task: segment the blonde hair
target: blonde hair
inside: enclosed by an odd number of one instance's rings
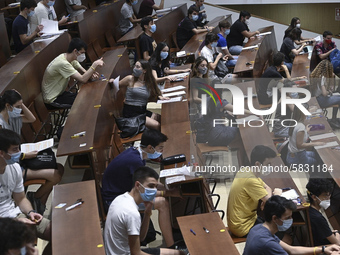
[[[319,84],[321,84],[321,78],[324,77],[326,78],[326,84],[325,82],[326,90],[328,90],[334,87],[333,71],[333,66],[329,60],[326,59],[321,61],[313,71],[310,76],[311,80],[311,88],[313,96],[314,96]]]

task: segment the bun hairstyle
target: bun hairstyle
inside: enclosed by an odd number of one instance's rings
[[[13,105],[17,102],[22,99],[21,95],[17,92],[14,90],[6,90],[2,96],[0,96],[0,112],[4,110],[6,107],[6,105],[7,103],[12,106]]]

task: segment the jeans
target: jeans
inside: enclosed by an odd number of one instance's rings
[[[296,153],[290,153],[288,150],[287,159],[286,157],[287,162],[289,165],[296,164],[294,167],[295,169],[299,169],[300,166],[303,165],[303,169],[308,171],[308,167],[304,166],[307,165],[312,166],[312,165],[316,166],[319,162],[318,162],[316,153],[313,151],[308,151],[304,150]]]
[[[229,49],[229,53],[232,55],[239,55],[241,52],[243,48],[243,46],[237,45],[233,46],[232,45]]]
[[[227,67],[232,67],[236,65],[237,61],[237,59],[232,59],[234,60],[228,60],[226,64]]]
[[[285,62],[284,63],[287,67],[290,73],[291,73],[292,69],[293,63],[289,63]]]

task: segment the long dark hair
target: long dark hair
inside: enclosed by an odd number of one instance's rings
[[[164,48],[168,46],[165,42],[162,42],[158,43],[156,48],[151,57],[149,60],[151,64],[151,66],[155,66],[161,64],[166,65],[164,66],[169,66],[170,56],[170,54],[168,54],[168,57],[166,59],[162,60],[160,54]]]
[[[199,65],[204,61],[206,61],[207,65],[208,63],[208,62],[206,58],[202,56],[199,56],[195,61],[192,68],[192,78],[198,77],[199,72],[198,69]],[[202,78],[207,78],[208,76],[209,66],[207,66],[208,70],[206,74],[202,76],[204,77]]]
[[[157,97],[161,95],[161,93],[158,87],[155,79],[152,73],[152,71],[151,64],[147,61],[142,59],[137,61],[140,62],[140,63],[143,69],[146,70],[145,76],[145,84],[147,88],[150,93],[150,99],[153,100],[157,99]],[[138,78],[139,77],[134,77],[134,82],[137,82]]]
[[[17,102],[22,99],[21,95],[14,90],[6,90],[2,96],[0,96],[0,112],[4,110],[6,107],[6,103],[7,103],[12,106]]]
[[[302,32],[300,28],[295,27],[293,30],[292,28],[292,30],[288,36],[290,38],[294,41],[295,40],[300,40],[301,38],[301,36]]]

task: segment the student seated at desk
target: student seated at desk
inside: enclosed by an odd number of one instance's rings
[[[19,164],[14,162],[18,155],[20,156],[20,146],[21,140],[19,135],[12,130],[0,129],[0,202],[0,217],[2,218],[7,217],[15,219],[29,225],[35,226],[38,234],[38,237],[50,241],[51,239],[51,225],[49,220],[45,218],[40,214],[34,211],[31,204],[25,195],[21,168]]]
[[[153,129],[160,130],[160,124],[157,120],[158,116],[154,113],[152,113],[146,109],[147,103],[150,101],[155,101],[158,99],[167,99],[162,97],[161,93],[158,87],[154,76],[153,75],[151,66],[149,62],[144,60],[139,60],[141,61],[137,61],[133,69],[133,74],[126,77],[119,81],[119,85],[120,87],[124,86],[127,87],[124,104],[123,111],[123,116],[126,118],[133,117],[137,116],[141,114],[146,114],[146,127]],[[113,83],[113,78],[109,81]]]
[[[313,71],[310,76],[311,80],[311,86],[312,96],[315,96],[321,108],[325,108],[329,107],[333,105],[338,105],[338,107],[334,107],[332,113],[332,118],[328,123],[334,128],[340,128],[340,121],[337,117],[338,110],[340,106],[340,95],[332,95],[335,90],[335,80],[333,70],[333,66],[329,60],[323,59],[317,66]]]
[[[317,54],[321,60],[325,59],[329,59],[330,54],[335,50],[337,49],[337,48],[334,41],[332,41],[333,36],[332,32],[328,31],[324,31],[323,36],[323,41],[316,44],[315,47]]]
[[[196,8],[198,7],[192,6],[188,9],[187,15],[179,24],[176,32],[177,44],[180,49],[182,49],[189,40],[196,34],[202,33],[205,32],[210,32],[215,28],[206,26],[203,28],[197,28],[195,21],[199,20],[198,19],[199,9]]]
[[[151,16],[153,12],[153,10],[160,10],[164,8],[164,1],[166,0],[161,0],[159,5],[156,5],[154,0],[142,0],[141,4],[140,5],[139,12],[137,16],[137,18],[142,18],[147,16]]]
[[[84,13],[87,8],[86,6],[82,4],[81,0],[64,0],[66,5],[67,11],[70,15],[70,19],[71,18],[75,17]],[[57,0],[60,1],[62,0]]]
[[[258,224],[263,223],[263,219],[257,216],[257,208],[260,199],[262,202],[261,209],[263,209],[263,205],[272,195],[272,190],[260,177],[269,173],[266,167],[271,166],[271,161],[277,156],[275,151],[266,146],[258,145],[252,150],[250,159],[251,167],[242,167],[237,173],[231,186],[228,200],[227,213],[228,228],[235,236],[242,237],[247,235],[252,227]],[[274,189],[275,194],[282,192],[280,189]],[[254,254],[261,254],[259,253],[251,253]]]
[[[120,154],[111,161],[104,173],[102,183],[102,194],[105,208],[107,211],[110,205],[116,198],[116,197],[129,191],[134,184],[133,179],[133,173],[140,167],[142,167],[146,165],[145,159],[154,159],[159,158],[162,154],[165,143],[168,138],[163,134],[158,131],[150,129],[148,129],[143,132],[141,139],[140,147],[131,147]],[[169,247],[174,244],[170,219],[169,203],[163,196],[179,196],[178,190],[159,190],[154,201],[154,209],[159,210],[159,225],[166,243],[167,247]],[[139,210],[143,210],[142,206]]]
[[[328,209],[331,204],[330,198],[333,187],[332,183],[328,179],[322,178],[310,178],[306,186],[308,198],[310,202],[309,212],[314,244],[314,245],[318,246],[331,244],[335,244],[340,245],[340,236],[338,230],[332,231],[329,226],[327,221],[324,217],[320,211],[322,207],[323,211],[324,210]]]
[[[133,10],[132,5],[136,5],[138,2],[138,0],[124,0],[126,1],[123,5],[121,9],[121,16],[119,21],[119,25],[122,37],[124,35],[132,29],[134,24],[141,22],[141,19],[137,19],[135,15]]]
[[[5,255],[15,254],[32,255],[39,255],[39,251],[34,244],[36,240],[35,234],[30,227],[22,222],[9,218],[0,218],[0,254]]]
[[[164,75],[178,74],[176,73],[190,72],[191,70],[190,68],[181,70],[171,70],[170,67],[170,58],[169,49],[168,45],[164,42],[160,42],[157,46],[150,59],[149,60],[153,70],[152,72],[160,89],[165,87],[164,86],[164,82],[167,80],[171,80],[170,76],[166,76]]]
[[[290,33],[295,27],[301,29],[301,23],[299,18],[298,17],[293,17],[289,26],[285,31],[284,38],[282,39],[284,39],[289,36]],[[310,41],[315,42],[315,39],[311,38],[306,38],[300,37],[299,39],[294,41],[295,44],[299,45],[305,42],[305,43],[310,42]]]
[[[313,247],[291,246],[282,241],[277,237],[275,236],[275,232],[288,230],[293,223],[292,212],[296,210],[296,205],[292,201],[280,196],[273,196],[269,198],[264,206],[264,212],[265,222],[262,224],[258,224],[251,229],[248,235],[243,255],[263,254],[270,255],[289,255],[287,254],[296,255],[327,254],[340,254],[340,247],[337,245],[318,247]]]
[[[214,80],[221,80],[222,83],[226,83],[230,84],[231,83],[233,78],[237,77],[237,75],[229,74],[231,73],[225,74],[228,72],[223,72],[223,77],[222,75],[218,73],[218,76],[215,70],[220,60],[225,61],[227,60],[227,56],[223,57],[223,53],[216,53],[217,55],[214,60],[214,55],[216,51],[217,43],[217,42],[219,38],[215,33],[210,32],[206,34],[205,41],[205,45],[202,49],[201,52],[201,56],[207,59],[208,63],[209,70],[208,75],[209,79]]]
[[[208,23],[207,18],[207,16],[204,4],[204,0],[195,0],[195,4],[191,5],[194,6],[199,10],[198,18],[195,22],[198,27],[202,27]]]
[[[64,90],[67,88],[70,78],[72,78],[82,83],[86,83],[91,78],[93,79],[98,78],[98,73],[96,72],[96,68],[105,65],[102,58],[93,62],[90,68],[86,70],[81,66],[79,62],[83,62],[86,58],[85,53],[87,49],[87,46],[85,42],[79,38],[73,38],[70,43],[67,52],[61,54],[52,61],[47,67],[44,74],[42,82],[42,93],[45,105],[48,109],[63,108],[71,108],[77,94]]]
[[[220,32],[217,34],[219,38],[217,44],[216,51],[224,54],[224,59],[227,60],[226,64],[228,67],[236,65],[237,59],[234,59],[234,58],[230,53],[228,49],[227,42],[226,38],[224,37],[229,35],[230,31],[231,24],[226,20],[222,20],[224,21],[219,22],[219,26]]]
[[[115,199],[110,206],[105,225],[104,233],[105,249],[107,255],[124,254],[129,254],[133,255],[142,254],[169,255],[184,255],[184,252],[169,249],[157,248],[152,248],[140,249],[140,241],[143,240],[146,235],[152,212],[152,208],[154,204],[154,200],[157,192],[158,181],[159,175],[152,169],[148,167],[140,167],[133,173],[132,180],[133,187],[130,192],[126,192]],[[145,207],[143,220],[141,223],[141,218],[138,209],[141,204]]]
[[[22,97],[17,91],[13,90],[7,90],[0,98],[0,128],[4,129],[8,129],[13,131],[20,135],[21,133],[22,123],[33,123],[36,119],[32,113],[23,103]],[[28,167],[23,167],[22,174],[25,180],[40,179],[45,179],[46,183],[40,186],[38,190],[33,194],[32,192],[28,192],[28,194],[32,194],[33,198],[29,197],[35,203],[39,213],[43,214],[45,210],[48,197],[52,190],[54,185],[58,184],[60,182],[64,172],[64,168],[60,163],[53,169],[29,169]],[[18,162],[20,160],[34,158],[37,156],[38,151],[34,151],[25,154],[17,155],[20,156],[14,159]],[[24,162],[22,160],[23,165],[24,166]]]
[[[302,43],[300,47],[297,50],[294,45],[294,41],[299,39],[301,35],[302,31],[298,28],[294,28],[286,38],[284,39],[280,49],[280,53],[281,51],[285,56],[285,65],[289,68],[287,69],[291,72],[292,67],[295,56],[299,55],[299,54],[303,49],[305,47],[306,43]]]
[[[156,25],[153,20],[152,17],[143,17],[141,21],[141,26],[144,33],[140,36],[139,40],[140,48],[141,52],[140,52],[142,59],[148,61],[153,53],[157,46],[157,44],[152,35],[156,30]]]
[[[243,42],[246,36],[249,39],[255,35],[261,33],[258,31],[250,32],[248,26],[250,23],[249,18],[250,20],[251,14],[247,11],[241,11],[239,15],[239,19],[234,22],[230,29],[230,33],[227,37],[227,41],[229,46],[229,52],[233,55],[238,55],[241,53],[243,46]]]
[[[208,79],[208,63],[207,59],[202,56],[199,56],[195,61],[192,67],[192,73],[190,83],[190,89],[194,103],[197,104],[197,105],[200,110],[202,101],[201,98],[201,93],[203,91],[198,89],[202,86],[201,85],[200,83],[204,82],[211,83]]]
[[[29,18],[30,27],[31,31],[34,31],[39,24],[41,24],[42,19],[47,19],[57,21],[57,16],[55,10],[53,6],[55,3],[55,1],[63,1],[61,0],[40,0],[42,1],[38,2],[37,6],[34,10],[34,15]],[[69,19],[64,16],[58,21],[58,25],[62,25],[66,23]]]
[[[294,164],[296,168],[300,169],[301,165],[304,169],[308,169],[308,166],[312,166],[312,165],[316,166],[322,163],[322,162],[317,153],[313,151],[314,146],[318,146],[326,144],[323,142],[308,142],[308,137],[309,137],[307,132],[310,130],[310,126],[305,127],[304,122],[306,117],[302,111],[298,107],[294,107],[294,112],[293,110],[292,118],[297,122],[290,122],[296,124],[295,128],[294,126],[289,128],[289,135],[288,152],[286,160],[289,165]],[[304,107],[308,109],[308,104],[303,104]]]
[[[30,17],[34,15],[34,9],[37,5],[35,0],[22,0],[20,3],[20,12],[13,22],[12,27],[12,33],[15,50],[18,54],[20,52],[30,44],[34,41],[33,40],[43,28],[43,26],[42,25],[38,25],[35,30],[31,31],[29,28],[29,24],[28,17]]]

